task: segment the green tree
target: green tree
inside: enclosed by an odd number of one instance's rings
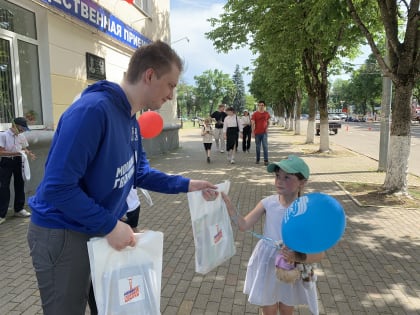
[[[393,0],[383,1],[385,0],[370,1],[375,4],[380,16],[379,20],[382,25],[386,35],[387,47],[386,54],[388,61],[378,47],[378,40],[374,38],[375,33],[371,28],[373,18],[364,14],[366,1],[353,0],[346,0],[351,15],[355,23],[365,37],[384,75],[389,77],[393,82],[395,94],[392,112],[392,122],[390,132],[390,140],[388,152],[386,175],[383,188],[386,193],[401,192],[407,195],[407,171],[411,137],[411,101],[414,88],[420,77],[420,0],[403,1]]]
[[[239,65],[236,65],[235,71],[232,78],[234,84],[235,84],[236,88],[236,92],[233,99],[232,105],[237,113],[242,112],[245,107],[245,88],[243,79],[242,74],[240,70]]]
[[[183,82],[180,82],[177,87],[177,115],[178,117],[182,117],[186,116],[191,117],[193,114],[193,110],[195,99],[195,92],[194,87],[190,86]]]
[[[200,112],[206,115],[206,116],[212,113],[219,103],[220,104],[223,99],[226,103],[230,103],[233,99],[236,92],[236,87],[229,75],[224,73],[219,70],[215,69],[216,70],[208,70],[204,71],[202,75],[194,76],[196,84],[195,92],[197,100],[200,104]]]
[[[329,104],[329,108],[348,110],[348,106],[351,105],[355,106],[354,113],[366,115],[367,112],[375,112],[375,107],[380,105],[381,101],[382,83],[382,79],[378,65],[374,56],[371,54],[365,61],[363,65],[357,70],[353,71],[349,80],[344,80],[338,79],[334,81],[330,90]]]
[[[279,1],[275,0],[247,1],[229,0],[225,6],[225,12],[217,19],[209,19],[214,29],[206,34],[213,42],[217,50],[225,51],[243,45],[249,44],[251,49],[265,55],[265,60],[256,65],[253,78],[254,83],[250,89],[254,96],[267,95],[266,100],[271,100],[276,104],[281,103],[286,99],[290,101],[290,94],[297,96],[296,92],[302,84],[306,75],[305,84],[308,95],[316,96],[317,102],[321,115],[321,134],[320,151],[329,151],[327,103],[328,79],[329,73],[334,71],[338,57],[354,54],[361,41],[362,37],[358,29],[353,25],[344,3],[336,0],[326,0],[322,1],[312,0],[301,1],[291,0]],[[256,70],[260,66],[269,71]],[[293,91],[285,91],[285,87],[291,87]],[[311,106],[315,107],[315,102],[311,99]],[[314,115],[314,110],[310,110],[310,114]],[[300,67],[294,66],[301,63]],[[269,91],[263,92],[264,88]],[[269,85],[265,83],[276,83]]]

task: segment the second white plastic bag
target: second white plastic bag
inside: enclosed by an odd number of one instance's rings
[[[136,247],[128,247],[120,251],[113,249],[105,238],[93,238],[88,243],[88,247],[93,287],[99,315],[160,315],[160,309],[161,279],[162,271],[163,239],[163,233],[154,231],[145,231],[147,232],[135,234],[137,241]]]

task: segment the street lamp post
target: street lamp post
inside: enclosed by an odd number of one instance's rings
[[[185,40],[189,43],[190,40],[189,39],[187,36],[185,36],[183,37],[172,42],[171,41],[171,45],[172,45],[179,42],[183,40]]]

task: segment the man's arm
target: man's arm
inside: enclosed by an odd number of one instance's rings
[[[4,147],[0,147],[0,157],[9,157],[20,156],[20,153],[18,152],[13,152],[7,151]]]

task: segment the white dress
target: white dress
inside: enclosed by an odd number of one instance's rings
[[[309,306],[310,311],[314,314],[319,314],[316,284],[316,276],[314,281],[305,282],[300,279],[291,284],[280,281],[276,275],[275,259],[277,252],[273,242],[265,240],[260,240],[256,245],[250,258],[248,264],[244,287],[244,293],[248,295],[248,301],[252,304],[262,306],[266,306],[275,304],[279,301],[290,306],[295,306],[304,304]],[[281,241],[281,223],[286,210],[287,209],[280,204],[278,195],[273,195],[263,199],[262,202],[266,211],[266,217],[263,235],[276,241]]]

